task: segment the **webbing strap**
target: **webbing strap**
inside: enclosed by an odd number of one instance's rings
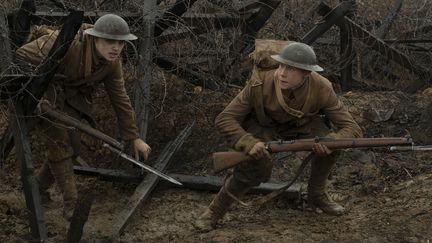
[[[257,198],[248,202],[245,202],[241,200],[230,192],[225,185],[226,181],[226,178],[223,186],[228,195],[236,201],[242,206],[247,208],[256,207],[264,204],[274,199],[285,192],[288,188],[294,184],[294,183],[302,173],[309,162],[315,157],[314,153],[310,153],[303,161],[302,163],[297,170],[295,175],[293,179],[287,184],[276,190],[262,197]]]

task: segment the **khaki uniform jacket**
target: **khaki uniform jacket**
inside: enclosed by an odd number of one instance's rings
[[[139,137],[138,129],[136,125],[135,116],[130,100],[126,92],[124,84],[121,61],[109,62],[97,55],[92,36],[82,34],[82,30],[89,27],[85,23],[75,38],[61,63],[51,84],[46,93],[47,98],[56,105],[57,109],[62,109],[66,103],[91,118],[92,112],[91,106],[92,100],[92,94],[98,85],[102,83],[109,96],[118,119],[120,130],[120,134],[123,140],[131,140]],[[19,65],[25,70],[34,69],[48,54],[58,35],[58,31],[54,31],[20,47],[16,52],[16,58]]]
[[[328,134],[333,137],[346,138],[362,137],[362,132],[360,128],[346,109],[341,101],[337,97],[330,83],[327,79],[315,72],[312,72],[301,86],[291,91],[285,93],[279,88],[276,70],[262,71],[258,72],[256,68],[246,86],[216,118],[215,124],[220,132],[231,140],[235,149],[247,152],[252,148],[254,144],[260,140],[249,133],[242,127],[242,123],[248,119],[255,119],[260,127],[283,127],[283,129],[297,129],[302,126],[306,125],[315,119],[320,114],[324,114],[332,123],[337,129],[337,133]]]

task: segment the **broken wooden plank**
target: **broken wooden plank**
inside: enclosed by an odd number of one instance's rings
[[[198,176],[179,174],[168,174],[178,180],[186,187],[192,189],[199,190],[218,191],[222,186],[224,182],[224,178],[216,176]],[[284,184],[274,183],[270,183],[262,183],[258,186],[251,189],[248,193],[257,194],[264,194],[269,193],[282,187]],[[301,188],[305,186],[301,183],[297,183],[288,188],[284,193],[284,195],[290,198],[298,198]]]
[[[242,8],[242,11],[255,12],[244,20],[241,26],[241,32],[240,37],[231,44],[229,48],[230,52],[231,60],[227,63],[222,62],[219,66],[216,66],[215,71],[222,79],[231,80],[231,82],[238,83],[243,79],[240,70],[238,60],[243,60],[253,51],[257,33],[262,28],[273,13],[273,12],[279,5],[281,1],[277,0],[261,0],[257,2],[250,4],[252,6],[246,6]]]
[[[352,89],[353,85],[352,69],[353,65],[352,66],[353,52],[353,41],[350,28],[347,22],[343,18],[341,22],[342,23],[338,24],[340,31],[340,58],[345,61],[340,65],[342,65],[341,76],[341,83],[340,81],[342,91],[347,91]]]
[[[17,160],[21,166],[21,180],[23,184],[25,198],[28,211],[29,220],[31,233],[34,240],[43,241],[47,239],[47,231],[43,214],[38,184],[34,178],[34,167],[32,159],[32,155],[31,146],[28,137],[28,133],[22,102],[19,102],[14,105],[11,101],[9,105],[11,124],[11,130],[12,130],[15,143]]]
[[[159,181],[161,179],[156,175],[152,174],[148,174],[143,180],[136,188],[134,193],[127,203],[114,224],[113,229],[110,235],[111,238],[116,238],[123,230],[130,218],[133,214],[138,206],[149,197],[150,194]],[[153,167],[157,170],[162,171],[168,166],[170,161],[172,157],[178,150],[189,136],[194,125],[193,123],[186,126],[178,136],[175,140],[167,144],[155,163]]]
[[[18,11],[12,14],[8,17],[11,24],[10,38],[14,49],[21,46],[28,35],[30,30],[31,23],[32,17],[36,10],[35,0],[23,0]]]
[[[97,177],[101,180],[129,183],[134,183],[139,182],[144,178],[137,174],[131,174],[121,170],[116,170],[101,168],[97,168],[78,166],[74,166],[74,173],[80,175],[92,176]],[[223,184],[224,178],[216,176],[209,176],[187,175],[183,174],[169,173],[168,175],[174,178],[183,184],[183,188],[198,190],[218,191]],[[269,182],[267,183],[262,183],[258,186],[251,189],[247,193],[256,194],[265,194],[270,192],[283,186],[282,184]],[[298,197],[298,193],[300,193],[302,184],[295,184],[287,190],[284,195],[291,198]],[[173,186],[173,183],[160,182],[167,186]]]
[[[323,7],[319,7],[318,11],[320,15],[324,15],[323,19],[301,38],[300,42],[310,45],[327,31],[334,25],[339,22],[344,18],[344,16],[350,12],[353,6],[351,2],[343,2],[333,9],[325,9],[329,10],[323,14],[321,9]],[[321,4],[325,3],[321,2]]]
[[[415,61],[396,49],[388,45],[384,42],[376,37],[372,34],[354,22],[348,18],[348,22],[351,27],[353,32],[353,36],[358,38],[361,41],[390,60],[395,62],[405,68],[409,70],[420,78],[417,82],[412,84],[406,88],[406,91],[411,93],[415,92],[420,88],[425,85],[430,83],[431,72],[419,65],[415,63]]]
[[[2,148],[7,148],[13,142],[15,143],[17,152],[16,151],[17,158],[21,163],[21,177],[24,187],[26,202],[30,215],[30,227],[34,238],[40,241],[47,239],[46,227],[44,221],[40,203],[39,191],[38,186],[33,177],[34,168],[31,156],[31,148],[30,143],[27,137],[28,133],[26,124],[24,118],[33,112],[39,100],[47,88],[50,81],[54,75],[60,59],[63,58],[78,30],[81,25],[83,12],[81,11],[72,11],[66,20],[64,25],[50,51],[47,58],[38,71],[39,76],[33,77],[26,88],[28,92],[26,97],[23,93],[17,103],[13,105],[13,100],[10,100],[9,105],[11,123],[2,138]],[[1,151],[2,157],[6,157],[5,151]]]
[[[24,113],[26,115],[31,115],[40,99],[42,97],[55,73],[60,61],[64,56],[69,48],[69,47],[82,23],[83,15],[83,11],[72,11],[68,16],[59,34],[47,56],[39,67],[35,76],[30,77],[29,83],[26,87],[26,96],[18,98],[16,99],[23,99]],[[6,158],[13,147],[13,137],[11,131],[11,129],[7,128],[2,136],[0,147],[0,161],[3,162]]]
[[[141,175],[136,174],[132,174],[122,170],[118,170],[102,168],[98,168],[83,166],[74,166],[74,172],[75,174],[88,176],[97,177],[101,180],[107,181],[126,182],[134,183],[138,183],[142,181],[144,177]]]
[[[259,30],[263,27],[274,11],[279,5],[282,2],[278,0],[261,0],[256,3],[252,3],[251,5],[256,6],[260,6],[258,11],[257,11],[244,21],[241,30],[241,38],[240,38],[234,42],[230,49],[232,53],[240,53],[240,57],[242,59],[252,51],[255,41],[256,36]],[[245,5],[244,9],[249,9],[249,7]]]
[[[81,26],[83,17],[83,11],[72,11],[68,16],[54,43],[47,56],[37,70],[37,75],[29,83],[27,90],[30,95],[28,95],[24,98],[23,103],[26,109],[24,111],[26,115],[32,114],[36,106],[48,87],[51,80],[54,76],[62,58],[65,56],[78,30]]]
[[[333,12],[335,18],[339,18],[334,23],[339,27],[340,31],[340,59],[345,61],[341,63],[341,76],[340,81],[341,89],[344,91],[350,90],[353,86],[352,67],[352,36],[349,24],[345,20],[342,16],[352,15],[352,11],[355,7],[354,2],[344,0],[341,7],[340,5],[330,11],[323,11],[321,4],[323,1],[319,2],[317,6],[318,13],[325,18]]]
[[[425,85],[430,83],[429,77],[432,76],[430,71],[423,67],[417,64],[407,56],[396,49],[392,47],[387,45],[384,41],[378,38],[368,31],[364,29],[359,25],[349,18],[345,16],[345,19],[349,25],[352,31],[354,37],[389,59],[397,63],[403,67],[409,70],[420,78],[417,82],[412,84],[406,88],[406,91],[411,93],[415,92],[420,88]],[[331,8],[326,4],[323,1],[320,5],[321,11],[331,11]]]
[[[403,0],[394,0],[393,3],[392,7],[389,12],[383,23],[378,29],[375,33],[376,37],[377,37],[380,39],[386,38],[385,37],[391,26],[395,18],[400,11],[402,6]]]

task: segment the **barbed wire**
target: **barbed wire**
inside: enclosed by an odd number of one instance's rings
[[[180,38],[159,44],[155,38],[153,51],[155,57],[169,57],[177,62],[179,68],[199,67],[202,77],[209,74],[218,75],[222,82],[230,83],[232,76],[227,73],[232,72],[232,60],[239,57],[241,53],[234,53],[230,46],[242,37],[242,26],[244,19],[236,26],[229,28],[218,28],[221,23],[217,22],[197,28],[192,27],[181,18],[171,15],[168,24],[172,25],[163,34],[183,32],[188,38]],[[386,50],[374,51],[359,39],[354,39],[353,48],[342,56],[340,48],[340,32],[338,27],[334,26],[312,44],[317,53],[320,64],[326,69],[326,74],[337,74],[349,64],[353,62],[353,73],[357,79],[380,83],[395,88],[403,87],[407,83],[416,81],[420,78],[412,73],[408,67],[402,66],[385,57]],[[405,1],[385,37],[387,44],[409,57],[413,62],[423,67],[427,70],[432,57],[431,53],[432,41],[426,41],[432,38],[432,20],[429,16],[432,11],[432,2],[425,0],[420,1],[411,0]],[[299,40],[323,18],[316,13],[317,0],[292,0],[282,1],[265,25],[258,33],[257,38],[292,40]],[[393,6],[393,1],[366,1],[356,0],[357,10],[352,18],[357,23],[371,33],[375,33]],[[70,8],[81,9],[87,11],[111,11],[121,15],[122,10],[137,13],[142,12],[142,1],[134,0],[94,1],[96,0],[67,1],[63,0],[62,4]],[[234,17],[239,17],[235,10],[247,1],[233,1],[199,0],[184,14],[193,16],[199,14],[228,14]],[[137,51],[127,47],[125,54],[126,68],[134,68],[138,58]],[[174,5],[176,1],[172,0],[160,1],[156,15],[159,17]],[[50,1],[36,0],[37,9],[52,11],[59,8]],[[11,12],[19,7],[20,1],[16,0],[9,0],[0,4],[5,9]],[[142,17],[129,21],[133,32],[139,33]],[[410,43],[396,42],[396,40],[423,40],[425,42]],[[332,7],[336,6],[340,1],[333,0],[326,2]]]

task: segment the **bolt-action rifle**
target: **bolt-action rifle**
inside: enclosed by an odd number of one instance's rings
[[[123,144],[111,137],[105,134],[100,131],[82,123],[78,120],[61,112],[52,109],[50,105],[42,101],[41,106],[42,115],[50,118],[55,119],[67,125],[77,129],[88,134],[89,135],[101,140],[104,142],[104,147],[107,148],[116,153],[123,158],[160,177],[173,183],[178,185],[182,185],[182,183],[167,175],[137,160],[122,152],[124,148]]]
[[[312,139],[305,139],[282,141],[284,140],[276,141],[271,141],[266,143],[266,149],[271,153],[305,151],[312,151],[312,148],[315,143],[319,143],[327,146],[330,150],[352,148],[360,148],[383,147],[389,146],[404,145],[408,148],[413,148],[413,143],[411,138],[399,137],[368,138],[339,138],[318,137]],[[231,151],[233,152],[219,152],[213,153],[213,163],[215,172],[219,172],[237,165],[243,162],[254,160],[251,156],[243,152]],[[401,150],[406,147],[391,147],[395,150]]]

